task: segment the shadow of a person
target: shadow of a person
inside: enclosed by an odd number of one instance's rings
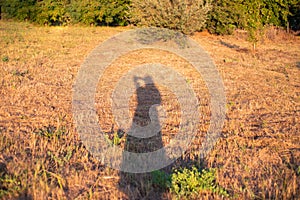
[[[137,105],[133,115],[132,124],[132,128],[128,131],[134,131],[136,126],[145,127],[152,123],[157,122],[155,130],[160,130],[154,135],[149,137],[141,138],[132,136],[132,134],[127,134],[124,150],[129,152],[138,153],[147,153],[155,151],[162,148],[163,146],[161,131],[160,132],[161,126],[159,122],[159,114],[157,108],[157,106],[161,104],[161,95],[159,91],[154,84],[151,77],[147,76],[143,78],[134,76],[134,81],[136,89],[136,97]],[[120,171],[120,177],[119,186],[122,191],[127,195],[129,199],[162,199],[161,194],[152,187],[151,182],[151,173],[140,173],[134,174]],[[123,157],[122,163],[128,161]],[[143,82],[144,84],[140,83]]]

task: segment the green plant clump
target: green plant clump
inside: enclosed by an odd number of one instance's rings
[[[3,56],[2,59],[3,62],[8,62],[9,61],[9,57],[7,56]]]
[[[162,188],[168,188],[172,193],[176,195],[177,198],[195,198],[202,192],[210,192],[214,193],[223,197],[230,197],[227,191],[216,183],[216,173],[215,169],[204,169],[199,171],[196,167],[192,167],[192,169],[185,168],[181,170],[176,170],[170,175],[162,171],[156,171],[152,172],[152,181],[153,185]]]
[[[176,170],[175,173],[172,174],[171,179],[171,186],[170,188],[171,192],[175,193],[178,197],[190,197],[198,195],[200,192],[209,191],[213,193],[215,193],[221,196],[228,197],[229,195],[227,191],[216,183],[216,173],[215,169],[211,169],[203,170],[199,171],[195,166],[191,170],[186,168],[180,171]]]
[[[171,184],[171,176],[165,172],[164,171],[156,170],[151,173],[152,177],[152,182],[154,186],[158,187],[163,189],[169,187]]]
[[[58,138],[60,137],[67,132],[65,128],[66,127],[56,127],[54,126],[50,125],[46,127],[40,129],[35,132],[36,134],[47,138],[49,139]]]

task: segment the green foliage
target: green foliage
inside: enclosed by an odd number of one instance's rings
[[[9,171],[7,168],[6,164],[2,162],[0,162],[0,199],[5,199],[5,197],[10,196],[12,197],[16,195],[26,189],[21,183],[20,177],[19,177],[14,174],[9,173]]]
[[[58,138],[64,134],[66,133],[66,129],[63,127],[57,127],[50,125],[49,126],[42,128],[35,132],[38,135],[45,137],[49,139]]]
[[[1,5],[3,8],[4,18],[13,18],[19,20],[28,20],[43,25],[65,25],[79,23],[90,25],[126,25],[128,21],[128,12],[130,1],[128,0],[38,0],[40,1],[34,0],[23,1],[15,0],[2,0]]]
[[[242,7],[241,2],[243,1],[239,0],[235,0],[231,1],[229,0],[225,0],[221,1],[215,0],[213,3],[213,8],[211,12],[209,14],[209,19],[207,25],[208,30],[212,33],[221,34],[230,34],[232,33],[234,29],[241,26],[241,22],[240,18],[243,13],[242,14],[242,9],[239,8]]]
[[[191,1],[187,0],[132,0],[131,16],[132,14],[131,22],[138,25],[159,27],[166,28],[179,31],[186,34],[190,34],[196,31],[202,30],[204,28],[207,18],[207,14],[211,8],[210,1],[200,0]]]
[[[102,10],[100,2],[98,1],[92,0],[94,1],[86,1],[74,0],[71,5],[70,4],[68,8],[68,12],[70,15],[72,24],[73,23],[78,23],[78,22],[89,25],[95,25],[97,24],[103,20],[103,10]]]
[[[245,5],[247,9],[247,10],[244,11],[244,15],[242,16],[248,16],[248,17],[244,19],[244,27],[242,27],[248,31],[248,41],[250,41],[253,45],[253,50],[257,49],[256,48],[256,43],[259,41],[263,34],[263,29],[265,21],[264,17],[268,16],[268,9],[265,8],[261,1],[262,0],[249,0],[249,2],[246,2]],[[263,15],[264,10],[266,15]]]
[[[21,183],[16,176],[11,175],[6,173],[0,173],[0,197],[1,199],[8,195],[15,195],[21,191],[22,189]]]
[[[290,6],[290,10],[291,14],[288,17],[288,19],[291,29],[296,30],[294,31],[300,30],[300,1],[296,1]]]
[[[179,31],[188,34],[201,30],[206,27],[211,33],[222,34],[230,34],[237,28],[248,30],[251,42],[256,43],[259,34],[256,34],[266,25],[271,25],[287,27],[289,26],[295,30],[300,30],[300,5],[299,0],[250,0],[246,1],[242,0],[197,0],[193,1],[189,0],[25,0],[0,0],[0,5],[2,9],[2,17],[8,19],[15,19],[23,21],[29,21],[44,25],[66,25],[79,23],[89,25],[126,25],[130,22],[137,25],[141,25],[167,28]]]
[[[88,1],[74,0],[68,7],[67,9],[72,23],[81,23],[89,25],[120,25],[122,26],[127,24],[127,19],[129,4],[129,0],[107,0],[109,1],[101,0],[94,0]]]
[[[300,175],[300,165],[299,165],[296,171],[297,175]]]
[[[152,172],[151,173],[152,178],[152,182],[156,187],[165,188],[166,188],[171,185],[171,176],[163,171],[157,170]]]
[[[2,59],[3,62],[8,62],[9,61],[9,57],[7,56],[3,56]]]
[[[246,1],[240,0],[215,0],[213,3],[213,8],[209,15],[207,27],[210,32],[218,34],[231,34],[234,29],[239,28],[253,31],[254,32],[259,29],[268,24],[277,26],[281,26],[286,27],[288,23],[288,18],[291,14],[290,10],[296,5],[297,0],[250,0]],[[250,33],[250,37],[254,37],[254,33]]]
[[[19,71],[21,70],[14,70],[10,73],[12,73],[12,75],[20,77],[25,77],[28,73],[29,75],[29,70]]]
[[[1,0],[0,3],[0,5],[2,9],[3,14],[5,18],[15,18],[15,19],[24,21],[25,20],[33,20],[35,17],[35,13],[36,9],[35,7],[37,0]]]
[[[47,151],[47,155],[50,160],[55,162],[59,167],[63,167],[66,163],[68,163],[73,155],[73,147],[69,147],[67,148],[66,148],[62,154],[57,155],[57,152]]]
[[[107,135],[105,135],[105,138],[108,143],[112,146],[115,145],[117,146],[121,144],[121,141],[122,143],[125,139],[121,133],[115,132],[110,140],[110,137]]]
[[[171,186],[170,188],[171,192],[175,193],[179,198],[182,197],[190,197],[198,195],[201,191],[209,191],[217,194],[221,196],[228,197],[229,195],[227,191],[216,183],[216,179],[215,177],[216,173],[214,169],[211,169],[199,171],[195,166],[191,170],[187,169],[186,168],[180,171],[176,170],[171,176]]]
[[[196,197],[202,192],[208,191],[219,195],[225,197],[230,197],[227,191],[216,183],[216,173],[215,169],[211,169],[203,170],[199,171],[196,167],[192,167],[192,169],[185,168],[181,170],[176,170],[170,175],[162,171],[155,171],[151,173],[152,177],[152,181],[153,185],[162,188],[169,188],[171,192],[179,198],[191,198]]]
[[[103,3],[104,7],[105,7],[104,11],[103,22],[105,22],[106,25],[119,25],[124,26],[122,25],[127,25],[129,16],[130,0],[104,0]]]
[[[65,15],[66,17],[66,7],[68,3],[68,0],[44,0],[37,3],[38,10],[37,8],[37,15],[35,21],[40,24],[49,25],[62,25],[66,23],[67,21]]]

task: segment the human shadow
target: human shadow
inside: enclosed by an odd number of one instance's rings
[[[131,129],[128,131],[124,147],[124,150],[129,152],[136,153],[147,153],[155,151],[162,148],[163,144],[161,131],[159,131],[153,136],[142,138],[132,136],[129,132],[133,132],[136,126],[145,127],[154,122],[159,122],[159,114],[157,108],[157,106],[161,104],[162,101],[160,92],[154,84],[151,76],[139,77],[135,76],[133,81],[135,85],[136,91],[136,99],[137,105],[133,116]],[[119,188],[127,195],[129,199],[162,199],[162,192],[152,186],[152,180],[151,173],[130,173],[121,171],[120,172]],[[121,165],[121,169],[127,161],[123,153],[123,159]],[[162,124],[158,123],[155,130],[160,130]]]

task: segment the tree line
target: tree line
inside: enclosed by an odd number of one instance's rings
[[[299,30],[300,28],[300,0],[0,0],[1,19],[13,19],[23,21],[29,21],[40,25],[59,26],[78,24],[83,24],[97,26],[124,26],[129,24],[153,26],[169,28],[189,34],[204,29],[208,29],[211,33],[222,34],[230,34],[236,29],[256,30],[266,25],[270,25]]]

